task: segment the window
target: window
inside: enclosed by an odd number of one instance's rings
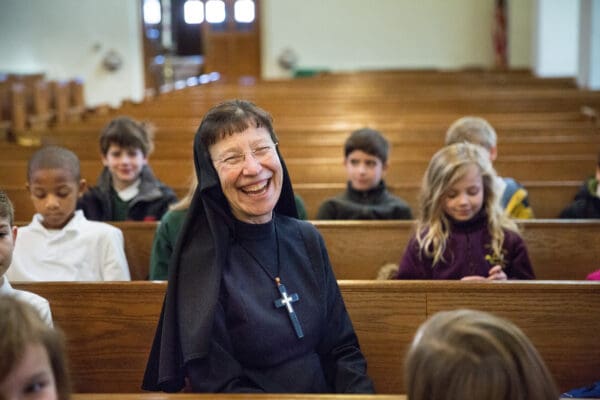
[[[161,21],[161,5],[159,0],[144,0],[143,7],[143,16],[145,24],[159,24]]]
[[[223,0],[208,0],[205,5],[206,13],[206,22],[218,24],[224,22],[226,17],[225,4]]]
[[[236,22],[241,23],[250,23],[254,21],[255,17],[255,3],[251,0],[237,0],[234,5],[234,18]]]
[[[201,24],[204,20],[204,4],[199,0],[187,0],[184,4],[184,19],[185,23],[190,24]]]

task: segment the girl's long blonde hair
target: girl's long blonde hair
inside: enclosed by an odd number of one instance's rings
[[[187,210],[190,206],[193,197],[196,190],[198,186],[198,180],[195,171],[189,176],[188,182],[188,189],[184,197],[175,203],[169,206],[169,210]]]
[[[498,195],[495,188],[495,183],[497,176],[486,151],[480,146],[468,143],[457,143],[445,147],[438,151],[432,158],[424,175],[420,195],[420,208],[416,237],[423,255],[433,259],[434,266],[440,261],[444,261],[443,256],[451,228],[448,216],[443,212],[442,204],[450,187],[464,177],[471,165],[476,165],[482,177],[484,193],[483,208],[487,216],[488,229],[492,239],[490,245],[494,259],[502,259],[502,247],[504,240],[504,228],[519,232],[516,224],[505,215],[499,203]]]

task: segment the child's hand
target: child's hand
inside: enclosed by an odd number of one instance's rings
[[[485,279],[490,280],[507,280],[507,276],[503,270],[501,265],[496,265],[489,270],[489,276]]]
[[[478,275],[472,275],[470,276],[466,276],[462,278],[461,277],[461,281],[485,281],[489,279]]]
[[[484,281],[503,280],[507,280],[507,276],[503,270],[501,265],[496,265],[489,270],[488,277],[484,277],[476,275],[466,276],[460,279],[463,281]]]

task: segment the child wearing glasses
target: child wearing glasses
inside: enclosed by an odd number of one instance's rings
[[[373,129],[363,128],[351,133],[344,146],[344,165],[346,169],[348,178],[347,187],[345,191],[334,197],[328,199],[322,203],[318,211],[316,219],[323,220],[375,220],[412,219],[411,209],[405,201],[389,192],[383,179],[388,167],[388,160],[389,144],[380,132]]]
[[[122,221],[126,220],[145,221],[158,221],[168,209],[169,205],[177,201],[174,191],[155,177],[148,163],[148,157],[153,148],[152,137],[152,132],[147,125],[136,121],[128,117],[122,116],[111,121],[103,130],[100,137],[100,147],[104,167],[95,187],[91,187],[83,196],[78,203],[78,208],[82,210],[88,219],[98,221]]]

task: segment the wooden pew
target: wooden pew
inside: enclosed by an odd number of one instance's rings
[[[386,263],[398,263],[413,232],[413,224],[408,221],[313,221],[315,225],[323,235],[334,270],[338,279],[374,279],[379,268]],[[586,275],[600,267],[600,249],[597,244],[600,233],[600,220],[526,220],[519,223],[537,279],[544,280],[572,280],[585,279]]]
[[[507,156],[493,163],[499,175],[512,177],[519,181],[548,181],[581,180],[593,172],[597,161],[597,153],[590,154],[559,156]],[[294,158],[285,160],[291,178],[293,183],[346,183],[347,175],[340,158]],[[157,159],[151,160],[150,164],[158,178],[170,186],[185,186],[193,169],[193,157],[181,159]],[[420,159],[418,160],[400,160],[392,161],[386,175],[386,182],[392,185],[410,183],[416,184],[420,183],[430,159]],[[27,160],[0,160],[0,183],[4,186],[14,186],[23,184],[26,180]],[[81,167],[82,176],[90,182],[95,182],[102,169],[102,164],[99,160],[81,160]]]
[[[413,232],[413,221],[312,221],[324,237],[333,268],[338,279],[375,279],[379,268],[386,263],[398,263]],[[518,222],[527,247],[538,280],[582,280],[591,272],[600,268],[600,249],[597,244],[600,233],[600,220],[528,220]],[[113,222],[124,234],[126,255],[129,263],[132,280],[146,280],[149,275],[149,263],[152,243],[156,228],[156,222]],[[22,225],[28,222],[24,221],[16,224]]]
[[[552,156],[523,156],[505,157],[494,162],[494,167],[500,176],[508,176],[520,181],[545,181],[578,180],[590,175],[597,161],[597,153],[588,155]],[[302,158],[286,159],[285,161],[293,183],[334,183],[345,182],[347,178],[346,172],[342,165],[342,157],[338,158]],[[421,159],[419,160],[391,160],[385,179],[391,184],[412,183],[420,183],[430,159]]]
[[[555,135],[524,132],[519,136],[499,137],[498,144],[500,158],[507,156],[536,156],[556,154],[564,155],[576,155],[587,154],[600,147],[600,136],[580,132],[576,129],[557,131]],[[311,131],[307,130],[304,134],[294,132],[288,135],[279,131],[279,148],[285,158],[342,158],[344,143],[351,131]],[[435,132],[383,132],[390,143],[390,160],[404,160],[429,158],[444,145],[443,129],[436,129]],[[194,131],[190,129],[179,133],[165,130],[157,133],[154,143],[156,147],[149,159],[181,159],[192,157],[193,137]],[[99,130],[89,134],[79,131],[73,136],[64,137],[59,133],[52,135],[45,133],[40,134],[40,143],[59,145],[73,150],[81,160],[98,160],[100,156],[99,146],[90,144],[98,141]],[[14,143],[0,143],[3,158],[14,160],[27,160],[40,146],[24,147]],[[548,125],[548,130],[554,129],[552,125]],[[412,139],[413,134],[419,136]]]
[[[558,217],[563,208],[570,204],[582,182],[580,181],[550,181],[546,182],[534,181],[525,181],[521,183],[528,189],[530,203],[537,218],[545,219]],[[345,189],[346,185],[342,183],[330,184],[322,184],[300,183],[294,185],[294,191],[303,199],[309,219],[315,219],[320,205],[323,201],[340,193]],[[15,205],[15,221],[29,221],[35,212],[33,205],[23,182],[17,186],[0,186],[8,195]],[[418,208],[418,193],[420,188],[419,184],[398,184],[389,186],[389,190],[399,196],[407,202],[413,211],[413,215],[417,216]],[[187,193],[187,186],[177,186],[173,188],[180,199]]]
[[[172,393],[76,393],[70,398],[73,400],[240,400],[241,394],[210,393],[212,394]],[[263,394],[249,393],[243,395],[243,399],[248,400],[354,400],[407,400],[406,395],[377,395],[349,394],[290,394],[286,393],[274,394]]]
[[[534,211],[535,217],[544,219],[557,218],[565,207],[570,204],[582,183],[581,181],[520,181],[528,191],[530,204]],[[320,205],[327,199],[343,192],[346,188],[346,183],[298,183],[294,185],[294,190],[303,200],[307,211],[308,219],[315,219]],[[389,190],[407,202],[416,218],[419,208],[419,202],[418,197],[421,184],[411,183],[388,184]]]
[[[429,316],[438,311],[460,308],[472,308],[490,312],[513,321],[527,334],[545,360],[561,391],[585,385],[598,379],[597,372],[600,368],[600,349],[596,345],[600,339],[600,319],[592,317],[600,307],[600,284],[592,282],[526,282],[472,283],[445,281],[340,281],[340,288],[368,363],[368,371],[375,383],[377,392],[383,394],[404,393],[406,385],[403,379],[403,359],[417,327]],[[105,282],[98,283],[14,283],[15,287],[40,294],[50,301],[55,323],[66,333],[69,358],[76,392],[89,393],[103,392],[122,393],[140,392],[140,385],[163,299],[165,282]]]
[[[324,238],[333,268],[338,279],[375,279],[378,269],[386,263],[398,263],[413,232],[413,223],[409,221],[312,221]],[[532,220],[519,223],[538,280],[582,280],[592,271],[600,268],[600,249],[597,244],[600,233],[600,220]],[[156,226],[156,222],[114,222],[124,233],[126,253],[130,268],[132,280],[144,280],[148,278],[150,254]]]

